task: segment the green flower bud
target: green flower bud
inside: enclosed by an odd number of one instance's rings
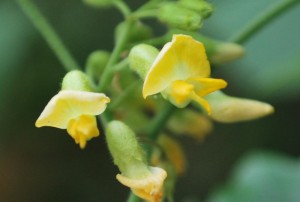
[[[132,43],[148,39],[152,37],[153,35],[153,33],[151,27],[145,24],[140,21],[135,21],[131,27],[128,38],[128,42]],[[116,27],[115,36],[115,40],[117,41],[119,37],[119,35],[123,32],[126,25],[126,22],[122,22]]]
[[[106,136],[109,149],[113,157],[115,163],[120,169],[121,173],[116,176],[117,180],[124,185],[131,188],[132,192],[145,200],[150,201],[161,201],[162,196],[163,194],[162,190],[164,181],[166,179],[167,175],[166,171],[160,168],[147,166],[145,159],[145,155],[142,149],[137,142],[135,134],[128,126],[123,123],[119,121],[113,121],[108,124],[106,130]]]
[[[118,0],[83,0],[84,3],[92,7],[101,8],[109,7],[113,6],[114,2]]]
[[[202,22],[203,18],[199,14],[192,10],[179,6],[175,3],[166,3],[168,4],[163,4],[160,9],[158,14],[158,18],[161,22],[165,23],[172,28],[178,28],[184,30],[194,31],[199,29],[202,25]]]
[[[114,160],[114,162],[119,168],[122,174],[123,175],[130,178],[141,178],[141,177],[149,174],[148,168],[145,159],[145,155],[142,149],[138,143],[135,133],[126,125],[120,121],[111,121],[107,126],[106,131],[106,135],[108,147]]]
[[[205,97],[205,98],[209,103],[211,107],[212,112],[211,113],[211,117],[215,120],[221,122],[227,123],[231,123],[256,119],[270,114],[274,112],[274,108],[270,104],[254,100],[234,97],[228,96],[220,91],[215,91],[217,92],[212,93]]]
[[[86,64],[86,72],[94,81],[98,81],[109,59],[110,55],[110,53],[106,51],[101,50],[97,50],[97,51],[92,52],[88,57]]]
[[[211,15],[213,11],[214,10],[212,5],[204,0],[179,0],[179,5],[180,5],[184,7],[195,11],[204,18],[208,18]]]
[[[146,75],[159,52],[159,50],[154,47],[150,45],[144,44],[140,44],[135,46],[131,49],[131,50],[129,54],[129,59],[130,69],[134,71],[143,79],[145,79]]]
[[[62,90],[69,90],[86,91],[92,91],[92,86],[90,81],[87,75],[81,71],[77,70],[73,70],[73,71],[68,72],[63,79],[62,84]]]

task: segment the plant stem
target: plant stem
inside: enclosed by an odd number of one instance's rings
[[[158,10],[156,9],[152,9],[150,10],[143,10],[134,12],[132,15],[133,16],[136,18],[147,18],[156,17],[157,15]]]
[[[110,58],[103,72],[99,82],[98,89],[101,93],[103,91],[111,80],[113,74],[113,70],[112,68],[118,60],[121,52],[125,46],[127,42],[129,31],[130,33],[130,28],[132,23],[131,20],[128,20],[124,22],[127,24],[125,24],[123,32],[122,32],[116,42],[116,44],[114,48]]]
[[[130,192],[129,196],[127,200],[127,202],[141,202],[141,199],[135,195],[134,196],[133,192]]]
[[[53,51],[59,59],[62,64],[67,71],[73,70],[76,69],[80,69],[79,65],[77,63],[63,43],[62,41],[43,15],[41,13],[38,8],[34,5],[34,3],[29,0],[17,0],[18,3],[24,12],[29,18],[32,22],[36,28],[41,34],[44,38]]]
[[[268,23],[275,19],[277,17],[282,14],[290,8],[295,4],[300,2],[299,0],[284,0],[274,5],[272,5],[260,15],[243,28],[243,29],[231,38],[230,41],[237,43],[245,43],[252,36],[261,29]]]
[[[120,10],[124,17],[125,18],[126,18],[131,14],[131,10],[130,9],[127,5],[128,4],[126,4],[122,1],[114,1],[114,4],[116,7],[117,8]]]
[[[113,103],[109,105],[108,109],[111,111],[118,107],[129,95],[130,97],[130,94],[140,83],[139,79],[138,81],[136,81],[132,83],[126,88],[125,89],[114,101]]]

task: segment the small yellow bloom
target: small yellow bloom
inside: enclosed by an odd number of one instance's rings
[[[117,180],[124,185],[131,188],[132,192],[141,198],[151,202],[160,202],[163,194],[162,190],[164,181],[167,176],[167,175],[166,171],[158,167],[149,167],[150,171],[149,175],[139,179],[135,179],[124,176],[120,174],[116,175]]]
[[[202,97],[219,89],[226,87],[227,83],[221,79],[208,78],[210,75],[210,65],[207,58],[203,44],[186,35],[174,35],[172,41],[167,43],[162,49],[152,65],[146,76],[143,88],[143,94],[144,98],[151,95],[161,92],[164,98],[168,99],[171,103],[180,108],[182,108],[189,104],[192,100],[198,103],[210,114],[211,110],[208,102]]]
[[[110,102],[110,99],[102,93],[96,93],[83,91],[69,90],[62,90],[51,99],[35,123],[36,127],[50,126],[62,129],[66,129],[70,135],[81,148],[85,147],[87,141],[94,137],[99,136],[99,133],[95,116],[101,114],[106,108],[106,104]]]

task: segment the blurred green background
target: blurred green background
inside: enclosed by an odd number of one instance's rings
[[[42,38],[14,1],[8,0],[0,0],[0,148],[0,201],[10,202],[59,201],[87,202],[100,201],[124,201],[129,191],[114,179],[118,169],[113,165],[103,135],[91,141],[83,152],[64,131],[51,128],[36,129],[33,124],[47,102],[59,89],[59,84],[65,73],[62,66]],[[268,183],[262,184],[261,177],[268,173],[271,164],[276,173],[290,173],[292,175],[280,177],[273,184],[279,183],[286,189],[296,192],[295,185],[290,179],[299,179],[299,172],[293,172],[288,169],[299,170],[300,138],[300,20],[300,6],[299,3],[267,26],[245,44],[246,54],[242,59],[215,69],[214,76],[223,78],[230,83],[226,92],[231,95],[256,99],[271,103],[275,108],[275,114],[259,120],[235,124],[216,124],[213,132],[201,144],[187,138],[182,139],[189,163],[188,172],[179,181],[176,188],[175,201],[238,201],[300,201],[300,196],[282,198],[229,198],[237,195],[246,196],[255,195],[256,191],[245,189],[239,192],[238,188],[243,187],[243,176],[256,165],[262,169],[250,177],[252,183],[268,188]],[[113,43],[113,29],[121,19],[121,15],[114,9],[100,10],[88,8],[81,1],[35,0],[37,4],[50,21],[80,64],[83,65],[90,52],[99,49],[111,50]],[[229,38],[269,6],[281,0],[266,0],[256,1],[214,0],[215,14],[205,22],[202,32],[217,39],[225,40]],[[269,193],[270,197],[284,188],[274,186],[261,194]],[[133,0],[129,2],[134,9],[147,1]],[[157,33],[162,32],[165,28],[154,23]],[[292,191],[283,193],[290,197]],[[253,152],[260,149],[259,153]]]

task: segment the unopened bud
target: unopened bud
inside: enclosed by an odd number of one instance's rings
[[[180,5],[184,7],[195,11],[204,18],[208,18],[211,15],[213,11],[214,10],[212,5],[204,0],[179,0],[179,5]]]
[[[109,59],[110,55],[110,53],[106,51],[101,50],[97,50],[97,51],[92,52],[88,57],[86,64],[86,72],[94,81],[98,81]]]
[[[145,159],[145,155],[136,138],[135,134],[128,126],[123,123],[119,121],[113,121],[108,124],[106,130],[106,135],[108,146],[115,163],[118,167],[122,173],[116,176],[117,180],[124,185],[131,188],[132,191],[138,196],[146,200],[151,201],[160,201],[162,195],[162,191],[163,183],[167,175],[167,174],[163,169],[156,167],[151,167],[147,166]]]
[[[219,42],[221,43],[216,44],[215,50],[213,54],[211,55],[210,59],[212,63],[216,64],[220,64],[232,61],[237,59],[243,56],[244,54],[244,49],[241,45],[233,43]]]
[[[77,70],[73,70],[73,71],[68,72],[63,79],[62,84],[62,90],[69,90],[86,91],[92,91],[92,88],[91,83],[87,75],[81,71]]]
[[[160,9],[158,15],[159,20],[164,23],[165,23],[172,28],[176,28],[184,30],[194,31],[199,29],[202,25],[202,20],[203,18],[198,13],[194,11],[180,6],[175,3],[165,3]]]
[[[212,93],[205,97],[209,103],[212,111],[211,114],[212,119],[220,122],[229,123],[252,120],[260,118],[270,114],[274,112],[274,108],[270,104],[254,100],[249,99],[239,98],[228,96],[218,90],[217,92]]]
[[[144,44],[141,44],[134,46],[131,50],[129,54],[129,62],[131,70],[135,71],[143,80],[145,78],[152,64],[157,56],[159,52],[156,48],[150,45]]]

